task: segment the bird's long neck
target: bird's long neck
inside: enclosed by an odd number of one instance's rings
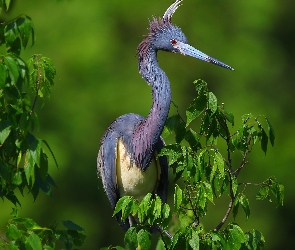
[[[148,46],[141,48],[140,45],[138,51],[139,67],[139,71],[143,78],[146,80],[148,84],[152,85],[152,92],[153,100],[152,107],[147,118],[142,121],[135,129],[132,140],[135,161],[136,165],[144,170],[148,167],[154,152],[156,144],[158,141],[164,127],[169,111],[171,99],[171,92],[169,80],[163,70],[159,67],[157,59],[157,51]]]

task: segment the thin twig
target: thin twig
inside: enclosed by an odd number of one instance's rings
[[[244,182],[240,182],[242,183],[238,183],[238,185],[245,185],[246,186],[247,185],[260,186],[263,184],[261,183],[256,183]]]
[[[244,168],[244,167],[248,162],[246,159],[247,156],[249,152],[247,149],[244,154],[241,166],[234,171],[233,174],[233,175],[237,177],[242,168]]]
[[[250,152],[250,150],[248,149],[246,149],[243,156],[242,162],[239,168],[236,169],[233,173],[233,175],[237,177],[242,168],[244,168],[244,166],[248,163],[247,159],[246,159],[248,155]],[[248,145],[249,145],[251,141],[252,137],[251,133],[248,139],[247,144]]]
[[[233,202],[235,202],[231,199],[227,210],[223,218],[219,224],[218,224],[214,230],[214,231],[218,231],[224,224],[228,217],[232,209],[233,205]]]
[[[230,174],[230,200],[227,211],[226,212],[223,218],[219,224],[215,227],[214,231],[218,231],[224,224],[228,217],[233,207],[234,202],[236,197],[234,193],[233,194],[232,183],[232,177]]]

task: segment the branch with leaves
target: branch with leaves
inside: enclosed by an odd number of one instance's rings
[[[228,222],[231,213],[235,220],[241,206],[248,220],[250,213],[250,204],[246,191],[247,186],[259,187],[256,200],[269,199],[271,202],[271,196],[275,197],[278,206],[283,205],[284,193],[284,187],[273,176],[260,183],[239,182],[239,177],[249,161],[249,155],[255,146],[260,143],[261,150],[266,154],[268,144],[274,145],[275,135],[273,127],[265,116],[254,116],[250,114],[242,116],[242,123],[236,132],[234,130],[234,115],[226,109],[224,104],[218,105],[217,98],[213,93],[209,91],[206,82],[199,80],[194,82],[196,86],[197,96],[191,103],[186,112],[186,120],[177,114],[168,119],[162,135],[164,138],[174,134],[175,143],[167,145],[162,150],[160,155],[168,155],[169,164],[174,175],[174,205],[172,210],[167,203],[163,205],[159,197],[148,194],[140,203],[132,197],[122,197],[118,202],[114,214],[122,212],[123,221],[131,214],[138,217],[138,222],[125,233],[125,248],[132,249],[151,249],[152,228],[161,228],[157,249],[262,249],[265,241],[262,233],[254,229],[246,233],[236,222]],[[208,231],[204,230],[202,218],[209,214],[208,204],[228,194],[229,202],[224,215],[217,224],[217,226]],[[241,163],[233,162],[233,154],[241,154]],[[195,127],[198,119],[200,119],[200,129],[196,132]],[[225,149],[217,146],[221,140],[226,144]],[[169,231],[173,237],[166,237],[165,230]],[[110,247],[105,249],[123,249],[119,247]],[[263,128],[265,123],[267,129]]]

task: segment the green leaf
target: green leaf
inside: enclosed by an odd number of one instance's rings
[[[6,237],[11,240],[16,240],[21,237],[22,234],[21,233],[15,224],[10,224],[7,226],[6,233]]]
[[[149,250],[151,247],[151,236],[149,232],[146,230],[142,229],[137,233],[138,249],[145,250]]]
[[[43,228],[39,226],[36,222],[29,218],[24,218],[16,217],[11,220],[11,221],[17,224],[21,224],[24,225],[25,228],[30,230],[39,229],[43,229]]]
[[[267,117],[265,117],[268,127],[270,141],[272,146],[274,146],[275,134],[274,128],[273,127],[269,121]]]
[[[207,105],[207,94],[206,92],[203,92],[199,93],[198,97],[193,100],[190,105],[186,111],[186,119],[187,117],[186,127],[195,119],[206,109]]]
[[[11,131],[11,122],[9,121],[4,121],[0,122],[0,144],[3,144],[9,135]]]
[[[185,138],[185,139],[189,144],[192,149],[196,151],[197,149],[201,147],[201,145],[199,141],[200,141],[200,138],[199,134],[198,134],[190,128],[190,129],[186,131]]]
[[[32,23],[31,18],[30,18],[27,16],[22,16],[18,18],[16,22],[17,22],[18,31],[19,31],[23,47],[26,48],[30,37],[31,37],[32,31]],[[32,34],[32,45],[34,42],[34,38]]]
[[[217,98],[212,92],[208,92],[208,107],[211,111],[213,115],[216,112],[217,108]]]
[[[217,166],[216,162],[214,160],[214,163],[211,170],[210,175],[210,182],[212,182],[213,178],[216,176]]]
[[[29,155],[32,159],[35,164],[39,167],[40,167],[40,163],[41,147],[41,140],[40,140],[36,138],[31,134],[28,134],[27,141],[28,141],[29,149]]]
[[[231,250],[239,250],[241,246],[241,244],[245,242],[246,239],[244,234],[241,228],[236,224],[232,224],[234,223],[230,224],[229,223],[228,230],[228,240],[227,238],[228,246],[229,244]]]
[[[283,185],[278,183],[275,179],[272,179],[272,183],[271,188],[270,188],[272,192],[276,199],[277,205],[277,206],[282,205],[283,205],[284,195],[284,187]]]
[[[236,177],[232,175],[231,176],[232,186],[232,190],[234,194],[235,195],[238,189],[238,182]]]
[[[42,246],[40,238],[34,233],[32,231],[30,235],[27,239],[28,243],[29,243],[33,250],[42,250]]]
[[[5,0],[6,10],[8,10],[9,9],[11,0]]]
[[[12,184],[17,185],[17,186],[21,184],[22,182],[22,175],[20,171],[19,171],[15,173],[14,173],[12,177]]]
[[[205,190],[205,193],[208,200],[210,200],[214,205],[213,194],[212,187],[209,183],[205,182],[202,182],[204,186]]]
[[[40,156],[40,167],[39,172],[41,177],[43,181],[45,181],[48,173],[48,158],[46,154],[44,152],[42,148],[41,147]]]
[[[221,186],[220,183],[220,178],[217,176],[216,175],[213,179],[212,184],[212,189],[215,196],[216,197],[220,197]]]
[[[13,84],[14,86],[17,82],[19,77],[19,73],[18,66],[16,62],[13,57],[9,56],[5,56],[7,57],[4,57],[4,61],[7,67],[9,74],[12,86]]]
[[[7,69],[5,65],[1,62],[0,63],[0,87],[2,90],[5,86],[7,78]]]
[[[234,125],[234,117],[233,113],[225,109],[224,108],[224,113],[227,121],[230,122],[233,127]]]
[[[278,197],[277,204],[283,206],[284,196],[284,186],[281,184],[279,184],[278,189]]]
[[[261,186],[257,195],[256,196],[256,200],[263,200],[269,197],[269,193],[270,189],[269,186]]]
[[[240,201],[239,200],[237,196],[233,204],[233,216],[234,220],[235,220],[238,213]]]
[[[127,197],[129,196],[124,196],[120,198],[117,202],[112,216],[113,216],[121,211],[123,207],[123,205],[125,201],[125,199],[129,199]]]
[[[174,250],[186,249],[186,241],[184,235],[185,231],[183,230],[179,230],[174,234],[173,239],[171,245],[169,249]]]
[[[8,249],[11,250],[19,250],[18,243],[17,246],[15,241],[11,241],[8,246]]]
[[[186,170],[192,170],[192,169],[194,165],[194,160],[192,155],[190,154],[193,152],[191,152],[189,147],[182,146],[184,147],[182,147],[183,151],[184,161],[184,165],[186,166]]]
[[[76,246],[82,246],[86,238],[86,235],[82,233],[80,233],[76,231],[71,230],[67,230],[68,235],[72,237],[73,239],[73,244]]]
[[[144,222],[146,217],[149,213],[151,206],[151,202],[150,202],[152,194],[150,193],[148,193],[142,200],[139,205],[138,208],[138,218],[140,223]]]
[[[155,249],[158,250],[166,250],[165,244],[164,243],[162,239],[159,239],[158,241]]]
[[[5,25],[4,31],[4,35],[5,39],[6,47],[7,52],[10,52],[15,54],[18,55],[20,54],[21,47],[20,40],[18,36],[18,32],[17,30],[16,23],[14,20],[9,22]]]
[[[220,192],[221,196],[226,190],[227,192],[227,189],[229,185],[230,182],[229,179],[228,175],[225,175],[221,186]]]
[[[181,117],[177,114],[178,115],[174,115],[168,118],[166,122],[166,127],[170,133],[169,134],[173,131],[174,132],[176,137],[175,138],[177,143],[180,143],[183,139],[185,135],[186,131],[185,124]],[[168,133],[167,134],[168,136]]]
[[[54,156],[53,152],[50,147],[48,143],[46,142],[48,141],[43,140],[42,141],[46,146],[50,152],[52,157],[54,160],[56,167],[58,167],[58,165],[55,155]],[[55,184],[54,186],[56,186]]]
[[[85,231],[84,229],[75,223],[69,220],[65,221],[62,221],[62,223],[67,229],[77,231]]]
[[[174,199],[174,209],[177,211],[180,207],[180,206],[182,203],[182,199],[183,193],[181,189],[178,185],[175,186]]]
[[[162,206],[162,202],[159,196],[157,194],[155,198],[153,201],[153,208],[152,213],[154,218],[156,219],[160,217],[161,215]]]
[[[127,197],[124,201],[122,205],[122,220],[124,221],[133,211],[133,197],[129,196],[127,196]]]
[[[207,209],[206,208],[207,202],[207,198],[206,191],[204,185],[200,185],[199,188],[198,194],[198,198],[197,202],[200,209],[201,208],[203,210]]]
[[[162,156],[164,155],[168,156],[169,165],[171,165],[177,161],[182,155],[182,149],[180,145],[178,144],[169,144],[171,145],[167,145],[163,148],[158,156]]]
[[[264,153],[266,154],[267,151],[268,137],[265,131],[262,127],[261,125],[259,126],[261,133],[261,147]]]
[[[18,65],[20,76],[23,80],[28,80],[28,69],[26,64],[21,58],[17,57],[15,59]]]
[[[35,182],[35,171],[34,166],[35,166],[33,157],[31,156],[30,151],[28,153],[28,150],[25,156],[24,170],[26,178],[28,185],[33,185]]]
[[[163,228],[166,228],[170,222],[172,216],[170,211],[170,207],[169,205],[165,203],[162,208],[162,217],[163,221],[162,224]]]
[[[245,244],[247,247],[246,249],[256,250],[261,249],[264,247],[265,240],[263,235],[258,230],[252,229],[251,231],[246,233],[245,236],[246,236],[246,240]]]
[[[208,155],[208,152],[206,148],[204,149],[203,149],[199,152],[197,165],[198,167],[198,169],[201,175],[205,174],[205,170],[207,166],[207,164],[205,160],[206,155]]]
[[[190,246],[193,250],[199,250],[199,237],[197,233],[192,229],[191,231],[190,229],[190,236],[188,242]]]
[[[15,206],[14,208],[13,206],[12,211],[10,215],[13,217],[18,217],[18,210]]]
[[[216,168],[218,169],[221,176],[222,178],[224,175],[224,161],[222,155],[218,152],[216,152],[214,156],[214,164],[216,164]]]
[[[136,228],[134,227],[130,227],[126,233],[125,234],[124,240],[125,248],[127,250],[133,250],[137,248],[138,246],[137,235]]]
[[[248,219],[250,215],[250,210],[249,201],[247,197],[243,194],[241,194],[241,196],[239,198],[240,203],[246,215],[247,220]]]

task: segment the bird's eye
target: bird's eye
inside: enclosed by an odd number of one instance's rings
[[[176,45],[177,43],[178,42],[174,39],[172,39],[171,42],[172,45]]]

